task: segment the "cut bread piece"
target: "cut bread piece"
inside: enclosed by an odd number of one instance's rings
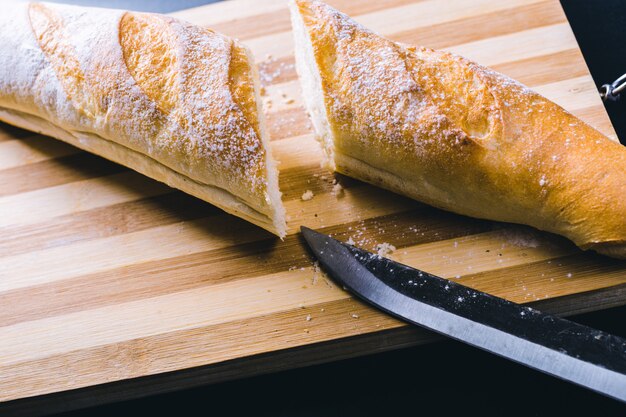
[[[592,249],[610,256],[626,259],[626,148],[614,142],[555,104],[512,79],[453,54],[395,43],[368,30],[345,15],[319,1],[295,0],[291,4],[296,49],[296,67],[301,80],[306,105],[331,167],[337,171],[408,196],[437,207],[473,217],[523,224],[566,236],[583,249]]]
[[[0,43],[5,61],[0,69],[0,120],[54,137],[128,167],[202,199],[260,226],[282,237],[286,234],[285,216],[278,184],[278,172],[273,160],[261,105],[256,67],[248,50],[235,40],[206,29],[162,15],[41,3],[23,3],[7,9],[0,18]]]

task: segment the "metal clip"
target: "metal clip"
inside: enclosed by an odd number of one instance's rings
[[[620,98],[620,93],[626,90],[626,73],[610,84],[604,84],[600,89],[600,94],[603,101],[616,101]]]

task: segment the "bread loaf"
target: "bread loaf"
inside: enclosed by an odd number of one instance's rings
[[[301,80],[306,105],[332,168],[339,172],[411,197],[436,207],[473,217],[524,224],[565,236],[582,248],[626,259],[626,148],[612,141],[557,105],[510,78],[454,54],[395,43],[368,30],[345,15],[318,1],[295,0],[291,5],[296,45],[296,66]]]
[[[128,167],[209,202],[281,236],[285,235],[284,211],[278,186],[278,175],[270,150],[258,93],[256,68],[247,49],[236,41],[207,29],[161,15],[40,3],[21,3],[5,9],[0,17],[0,120],[59,139]]]

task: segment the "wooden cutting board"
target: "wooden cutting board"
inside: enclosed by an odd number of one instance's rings
[[[431,333],[409,327],[352,299],[314,267],[296,230],[302,223],[371,249],[385,242],[396,246],[392,258],[517,302],[533,303],[548,311],[564,314],[594,310],[626,303],[626,263],[579,251],[564,239],[522,227],[475,220],[443,212],[344,177],[335,178],[345,190],[337,196],[332,193],[334,177],[320,168],[321,154],[305,114],[293,64],[293,50],[288,13],[284,1],[238,0],[180,12],[177,16],[239,38],[251,47],[260,65],[274,153],[281,163],[281,186],[290,219],[288,237],[282,242],[256,227],[126,169],[52,139],[2,125],[0,131],[0,398],[6,410],[52,411],[144,395],[426,342],[435,338]],[[367,26],[398,41],[452,50],[522,81],[615,139],[615,135],[558,0],[387,0],[333,0],[333,4]],[[304,190],[314,191],[313,200],[301,201]]]

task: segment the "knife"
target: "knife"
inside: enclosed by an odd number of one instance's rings
[[[481,292],[338,241],[328,236],[302,226],[302,235],[325,271],[345,288],[367,302],[399,318],[546,373],[566,380],[616,399],[626,402],[626,339],[622,338]]]

